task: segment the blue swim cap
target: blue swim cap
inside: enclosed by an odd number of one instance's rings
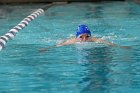
[[[91,32],[90,31],[86,25],[79,25],[76,33],[76,37],[78,37],[82,34],[89,34],[87,35],[91,36]]]

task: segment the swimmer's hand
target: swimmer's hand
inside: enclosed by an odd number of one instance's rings
[[[129,46],[119,46],[122,48],[127,49],[131,49],[131,47]]]
[[[41,48],[40,47],[39,52],[44,52],[48,50],[45,48]]]

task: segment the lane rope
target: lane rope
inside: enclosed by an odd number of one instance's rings
[[[54,2],[56,3],[52,3],[47,5],[42,8],[38,9],[34,12],[25,18],[21,21],[18,23],[20,24],[18,24],[7,32],[7,33],[0,37],[0,51],[4,48],[7,42],[15,37],[18,32],[24,28],[32,21],[39,16],[39,15],[44,13],[44,11],[51,7],[51,6],[56,5],[66,4],[66,2]]]

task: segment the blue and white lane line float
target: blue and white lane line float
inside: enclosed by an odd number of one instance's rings
[[[8,41],[14,38],[17,33],[22,29],[26,27],[29,23],[30,22],[39,16],[39,15],[45,13],[43,12],[52,6],[55,5],[67,4],[64,2],[59,2],[61,3],[57,2],[59,3],[56,2],[54,3],[46,5],[44,8],[41,8],[37,10],[25,18],[17,25],[11,29],[4,35],[0,37],[0,51],[3,49]]]
[[[4,48],[7,42],[11,39],[13,39],[18,32],[29,24],[29,22],[30,22],[40,15],[40,14],[44,13],[44,10],[43,9],[39,9],[37,10],[25,18],[16,26],[11,29],[4,35],[0,37],[0,51]]]

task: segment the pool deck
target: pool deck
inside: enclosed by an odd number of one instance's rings
[[[135,0],[133,1],[140,4],[140,0]]]
[[[0,0],[0,3],[42,3],[55,2],[94,2],[107,1],[126,1],[124,0]],[[140,0],[133,0],[135,1],[139,1],[140,3]]]

